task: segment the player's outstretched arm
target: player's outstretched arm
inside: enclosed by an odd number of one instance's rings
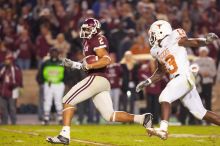
[[[215,40],[219,38],[215,33],[209,33],[204,37],[206,38],[189,38],[185,37],[179,40],[179,42],[178,42],[180,46],[189,47],[198,47],[207,45],[211,43]]]
[[[166,72],[162,64],[161,64],[157,61],[158,66],[156,70],[151,77],[145,80],[140,82],[136,87],[136,92],[140,92],[144,87],[148,86],[153,83],[155,83],[161,80],[165,74]]]
[[[98,61],[91,64],[87,64],[86,67],[87,70],[92,69],[97,69],[102,68],[110,64],[111,62],[111,58],[110,58],[108,53],[105,48],[99,48],[101,49],[97,49],[95,50],[96,54],[99,58],[99,59]]]
[[[81,69],[82,68],[82,64],[78,62],[73,61],[67,58],[63,58],[62,60],[61,58],[61,64],[59,65],[61,65],[68,68],[77,69]]]

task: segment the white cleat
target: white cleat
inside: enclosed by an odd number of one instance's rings
[[[147,128],[147,132],[149,137],[152,137],[150,136],[154,135],[162,139],[162,140],[166,140],[168,137],[168,132],[163,130],[159,128]]]

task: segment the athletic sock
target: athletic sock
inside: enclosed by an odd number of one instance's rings
[[[70,139],[70,126],[63,126],[62,131],[61,129],[60,135],[61,135],[69,139]]]
[[[134,115],[134,122],[136,123],[143,124],[144,119],[145,115]]]
[[[160,123],[160,129],[166,131],[168,130],[168,121],[164,120],[163,119]]]

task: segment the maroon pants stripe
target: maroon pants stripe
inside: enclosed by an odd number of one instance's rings
[[[87,82],[73,93],[66,101],[65,104],[69,104],[75,97],[76,96],[84,90],[91,84],[95,77],[96,76],[91,76]]]

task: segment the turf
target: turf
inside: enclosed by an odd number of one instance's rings
[[[71,135],[72,139],[70,145],[77,146],[90,146],[94,145],[111,146],[220,146],[220,127],[214,126],[171,126],[169,129],[170,136],[168,140],[163,141],[156,137],[152,137],[150,138],[146,136],[144,128],[138,125],[85,125],[79,126],[73,125],[71,131]],[[60,126],[47,126],[27,125],[21,126],[0,126],[0,146],[52,146],[48,143],[44,140],[48,136],[54,136],[58,133],[61,128]],[[94,143],[88,143],[92,141]]]

